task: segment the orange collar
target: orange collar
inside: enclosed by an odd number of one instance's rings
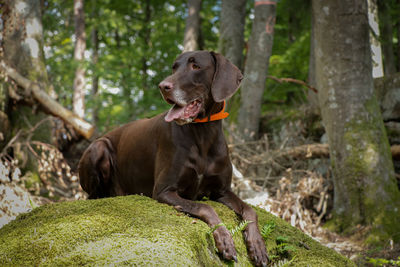
[[[224,99],[223,106],[222,110],[217,113],[213,114],[208,117],[202,118],[201,119],[197,118],[193,122],[200,123],[212,121],[221,120],[229,116],[229,113],[225,112],[225,105],[226,103]]]

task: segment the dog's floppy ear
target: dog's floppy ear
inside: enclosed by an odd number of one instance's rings
[[[211,51],[211,55],[215,58],[215,72],[212,83],[211,90],[212,95],[215,102],[221,102],[226,99],[230,98],[237,90],[243,77],[239,69],[223,56],[220,54]]]

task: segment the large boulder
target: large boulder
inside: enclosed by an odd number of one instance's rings
[[[0,266],[27,266],[45,265],[50,266],[92,265],[96,266],[111,265],[152,266],[250,266],[242,234],[238,232],[233,236],[238,255],[238,263],[222,261],[216,252],[210,229],[204,222],[176,211],[173,207],[159,203],[149,198],[135,195],[131,196],[50,204],[35,209],[31,212],[20,215],[13,221],[0,229]],[[351,261],[332,250],[323,246],[284,221],[260,209],[256,209],[259,216],[259,226],[276,225],[266,237],[266,243],[270,257],[276,262],[284,263],[291,260],[294,266],[355,266]],[[228,228],[234,229],[240,222],[235,213],[223,205],[212,201],[205,201],[214,208]]]

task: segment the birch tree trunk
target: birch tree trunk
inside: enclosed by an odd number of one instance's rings
[[[273,38],[276,15],[276,1],[255,1],[255,15],[249,42],[249,49],[245,67],[244,78],[241,88],[241,103],[239,111],[238,124],[244,140],[252,140],[258,138],[259,123],[261,112],[262,95],[264,91],[267,73],[268,73],[269,59],[272,52]]]
[[[369,40],[369,33],[367,1],[349,0],[313,0],[313,10],[315,17],[316,57],[316,77],[319,99],[323,120],[328,137],[330,149],[330,154],[334,183],[334,217],[331,223],[334,229],[349,234],[357,230],[357,225],[369,226],[368,230],[367,243],[383,242],[392,239],[399,242],[400,223],[400,195],[395,179],[390,149],[378,103],[374,93],[373,86],[371,56]]]
[[[97,102],[98,98],[99,80],[99,76],[97,72],[97,68],[99,56],[98,51],[99,46],[99,42],[98,31],[96,27],[92,30],[92,38],[93,52],[92,61],[93,67],[92,90],[92,95],[94,102],[94,106],[92,112],[92,121],[93,125],[97,128],[98,121],[99,119],[98,112],[100,103]]]
[[[368,18],[370,29],[370,39],[372,58],[372,74],[373,78],[378,78],[384,75],[382,58],[382,54],[381,45],[379,40],[380,36],[379,26],[378,11],[378,7],[377,0],[368,0]]]
[[[85,70],[83,65],[84,61],[84,55],[86,48],[85,20],[84,13],[84,0],[74,0],[74,9],[75,31],[75,36],[76,40],[75,43],[74,58],[77,64],[73,86],[74,93],[73,94],[73,112],[79,116],[79,117],[83,118],[85,113]]]
[[[242,65],[244,44],[244,32],[246,9],[246,4],[247,0],[223,0],[222,3],[220,23],[220,33],[218,47],[219,52],[222,54],[236,66],[240,69],[242,69]]]
[[[188,15],[186,21],[186,25],[184,37],[184,51],[193,51],[199,49],[200,22],[200,20],[201,0],[188,0]]]

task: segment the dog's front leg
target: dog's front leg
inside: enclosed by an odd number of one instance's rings
[[[189,200],[180,197],[176,191],[165,191],[153,197],[160,202],[168,204],[173,206],[177,210],[189,214],[202,220],[208,224],[212,228],[216,226],[222,222],[216,213],[213,208],[205,204],[199,203]],[[222,255],[224,259],[229,260],[233,260],[237,261],[236,251],[233,240],[229,232],[225,226],[219,226],[213,233],[214,239],[218,250]]]
[[[226,191],[217,201],[224,204],[230,208],[235,211],[235,213],[242,217],[242,219],[248,221],[252,221],[248,225],[244,231],[244,234],[247,248],[250,259],[254,262],[256,266],[267,266],[268,260],[268,256],[266,250],[265,242],[262,237],[258,228],[258,220],[256,212],[249,206],[245,203],[231,191]]]

